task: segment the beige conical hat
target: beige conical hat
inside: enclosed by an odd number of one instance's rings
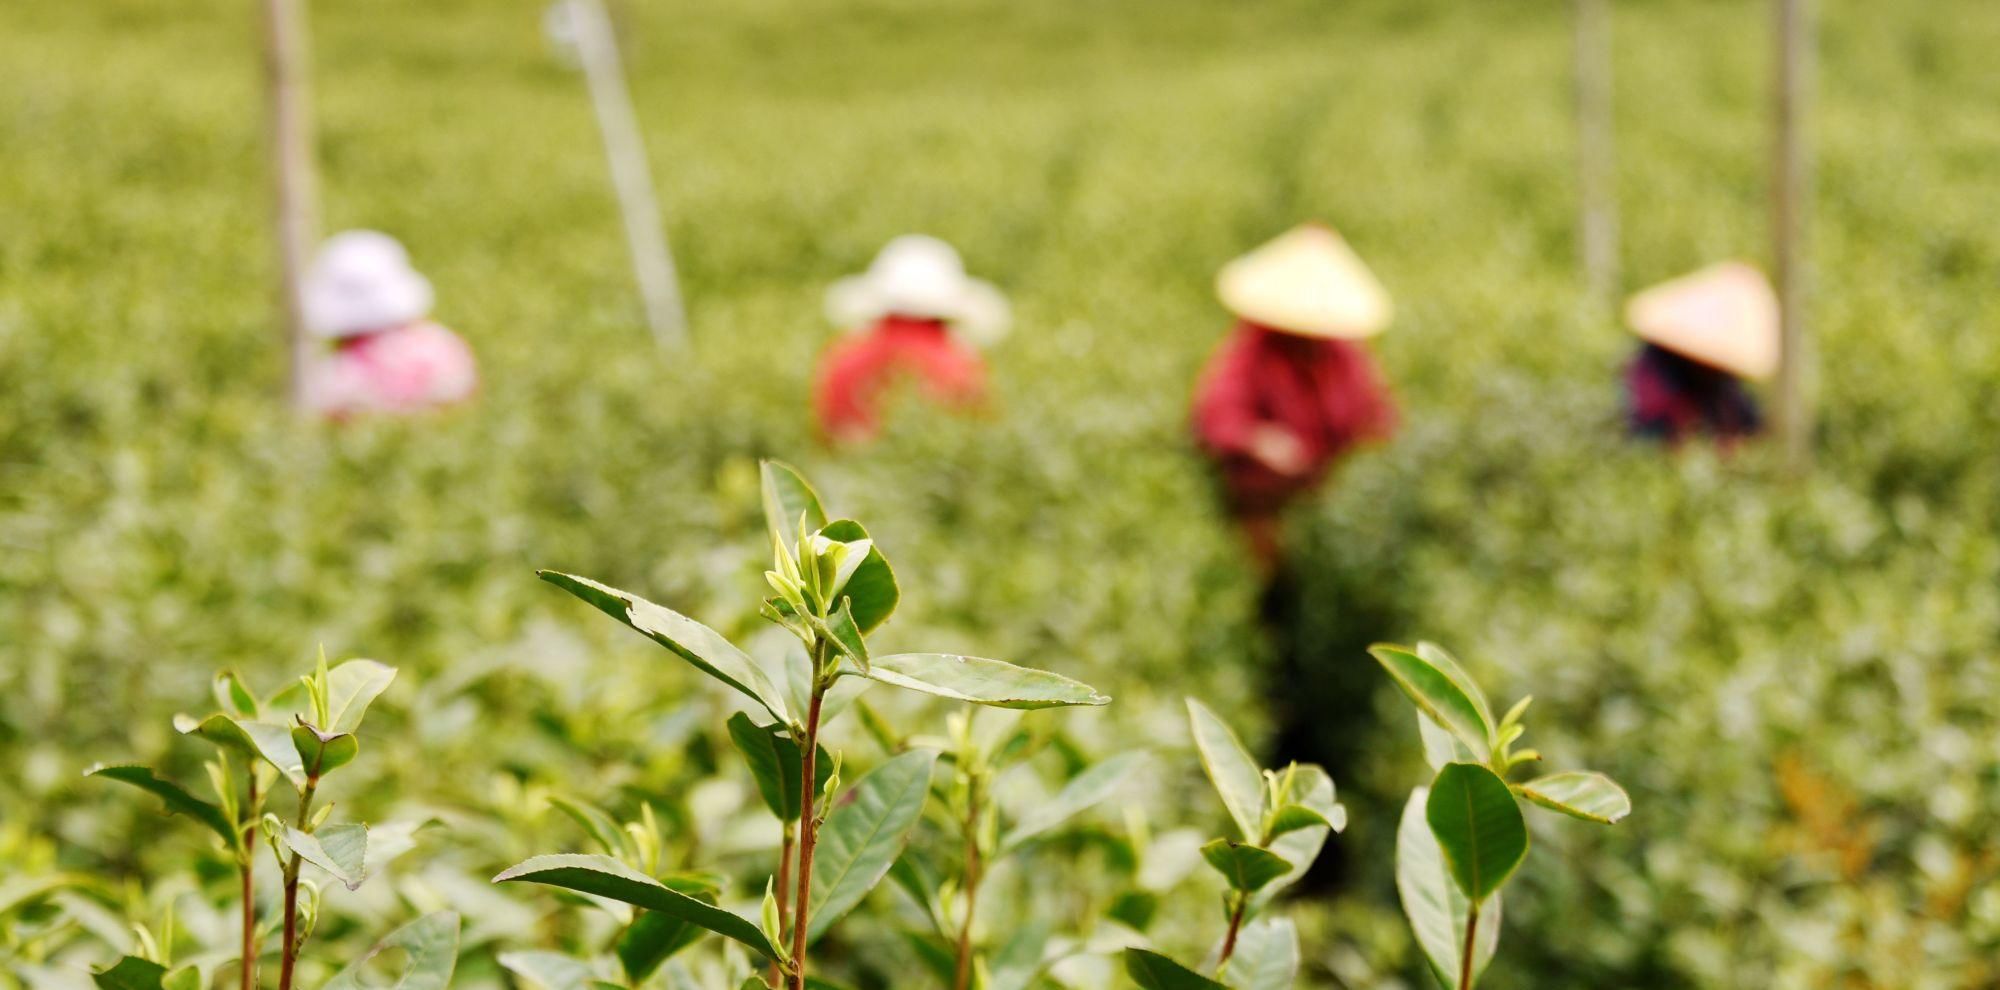
[[[1305,336],[1340,338],[1365,338],[1379,333],[1391,321],[1392,302],[1380,282],[1338,234],[1323,224],[1309,223],[1294,229],[1224,266],[1217,278],[1217,292],[1222,304],[1241,318],[1277,330]]]
[[[1636,336],[1681,355],[1746,378],[1763,380],[1776,372],[1780,354],[1778,301],[1769,282],[1758,269],[1742,261],[1717,264],[1644,290],[1631,298],[1626,309],[1627,320]]]

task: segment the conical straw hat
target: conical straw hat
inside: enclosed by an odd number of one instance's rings
[[[1392,314],[1392,303],[1380,282],[1337,233],[1325,225],[1309,222],[1225,265],[1217,277],[1217,293],[1223,305],[1241,318],[1280,331],[1304,336],[1353,339],[1374,336],[1387,326]]]
[[[1649,288],[1632,297],[1626,309],[1627,320],[1636,336],[1689,358],[1749,379],[1766,379],[1776,371],[1780,354],[1778,301],[1769,282],[1757,268],[1742,262],[1723,262]]]

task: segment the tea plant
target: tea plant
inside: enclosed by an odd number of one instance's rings
[[[829,519],[814,488],[792,468],[767,461],[761,468],[762,499],[774,566],[764,576],[775,594],[762,602],[761,615],[796,636],[803,650],[788,654],[779,687],[756,661],[707,625],[633,595],[575,575],[543,570],[540,576],[632,627],[696,668],[744,695],[772,721],[741,715],[730,724],[731,738],[744,754],[767,806],[781,821],[786,837],[756,922],[718,906],[708,891],[684,891],[651,876],[648,867],[601,855],[536,856],[496,876],[496,882],[531,881],[606,897],[635,906],[634,928],[651,915],[709,930],[743,944],[767,962],[771,978],[794,990],[807,986],[808,948],[866,896],[889,871],[924,810],[938,751],[916,747],[895,756],[857,781],[841,801],[840,756],[825,754],[820,744],[822,725],[852,698],[848,685],[872,681],[979,705],[1026,710],[1109,703],[1090,686],[1055,674],[982,658],[930,653],[871,655],[866,638],[889,618],[901,595],[892,568],[859,522]]]
[[[97,765],[85,774],[126,783],[158,796],[168,812],[187,816],[213,830],[234,858],[240,882],[239,987],[256,988],[260,941],[270,933],[258,926],[254,879],[257,835],[265,836],[281,873],[282,905],[275,924],[280,934],[278,990],[292,990],[298,960],[320,914],[321,888],[301,874],[307,862],[352,890],[415,844],[416,823],[370,828],[360,823],[327,821],[333,805],[314,806],[324,780],[360,755],[357,732],[368,707],[396,677],[395,668],[360,658],[329,668],[323,653],[314,672],[261,702],[240,677],[227,670],[215,676],[211,687],[221,711],[203,717],[175,716],[175,729],[213,743],[217,755],[204,763],[215,800],[206,799],[138,764]],[[358,990],[359,967],[384,949],[397,948],[408,954],[401,990],[443,990],[455,962],[459,922],[452,912],[437,912],[397,929],[328,983],[327,990]],[[196,990],[207,984],[206,973],[192,965],[173,967],[173,916],[169,910],[156,931],[139,926],[139,954],[126,956],[95,976],[103,990]],[[272,789],[280,780],[293,791],[297,804],[290,822],[264,809]],[[305,707],[285,722],[279,712],[290,705]]]
[[[1385,644],[1369,650],[1419,711],[1418,725],[1427,759],[1437,774],[1429,785],[1412,790],[1397,832],[1397,886],[1416,938],[1439,980],[1460,990],[1470,990],[1497,949],[1502,889],[1527,855],[1529,839],[1520,805],[1521,800],[1582,820],[1609,826],[1626,817],[1632,806],[1623,788],[1603,774],[1584,771],[1559,772],[1516,783],[1507,781],[1514,768],[1541,761],[1538,751],[1512,748],[1526,731],[1521,719],[1533,698],[1525,695],[1496,721],[1483,691],[1450,654],[1434,644],[1421,643],[1413,650]]]
[[[1267,918],[1246,928],[1246,921],[1267,908],[1276,893],[1305,874],[1332,832],[1343,831],[1347,821],[1345,808],[1336,801],[1333,780],[1319,766],[1293,763],[1280,771],[1261,769],[1226,723],[1198,701],[1186,699],[1189,727],[1204,769],[1238,830],[1239,838],[1217,838],[1202,847],[1203,859],[1223,877],[1228,887],[1222,906],[1225,925],[1211,980],[1159,953],[1135,947],[1126,951],[1126,972],[1146,990],[1221,987],[1237,990],[1280,990],[1290,987],[1297,973],[1300,953],[1295,929],[1287,919]]]

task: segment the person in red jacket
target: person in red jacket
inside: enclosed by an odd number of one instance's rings
[[[1005,298],[989,284],[967,276],[958,253],[947,243],[925,235],[906,235],[892,240],[876,257],[865,274],[840,280],[829,289],[826,302],[828,318],[851,334],[830,347],[822,359],[814,385],[814,409],[822,435],[835,442],[865,441],[879,433],[884,404],[898,384],[912,384],[923,399],[950,408],[976,407],[985,397],[985,364],[978,348],[1003,336],[1009,318]]]
[[[1224,267],[1218,278],[1218,296],[1239,321],[1203,371],[1195,396],[1193,422],[1197,442],[1218,470],[1227,510],[1238,523],[1267,577],[1281,566],[1280,523],[1283,508],[1318,486],[1340,457],[1361,442],[1388,437],[1397,415],[1378,368],[1361,341],[1386,327],[1392,309],[1386,292],[1340,237],[1327,226],[1308,223]]]
[[[1659,285],[1633,296],[1627,310],[1627,322],[1644,343],[1626,371],[1628,430],[1635,436],[1677,445],[1696,436],[1707,436],[1725,448],[1762,432],[1762,414],[1743,380],[1767,378],[1778,369],[1780,344],[1778,301],[1763,273],[1745,263],[1728,261]]]

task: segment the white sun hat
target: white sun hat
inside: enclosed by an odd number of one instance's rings
[[[1217,294],[1223,305],[1240,318],[1276,330],[1301,336],[1356,339],[1374,336],[1387,326],[1394,310],[1389,295],[1374,275],[1338,234],[1325,224],[1307,223],[1224,265],[1217,278]]]
[[[428,315],[434,299],[431,283],[411,267],[406,249],[393,237],[376,231],[354,230],[337,234],[325,241],[307,274],[303,290],[306,321],[313,333],[324,337],[342,338],[403,325]]]
[[[1646,289],[1630,299],[1625,314],[1632,331],[1642,339],[1683,356],[1742,377],[1759,380],[1772,376],[1780,362],[1779,303],[1769,282],[1757,267],[1738,261],[1720,263]]]
[[[1011,315],[1004,295],[990,283],[967,276],[959,253],[944,241],[926,235],[912,234],[894,238],[879,252],[865,273],[836,280],[826,293],[825,308],[829,320],[845,330],[861,330],[885,316],[897,315],[946,321],[956,333],[978,346],[989,346],[1005,335]]]

